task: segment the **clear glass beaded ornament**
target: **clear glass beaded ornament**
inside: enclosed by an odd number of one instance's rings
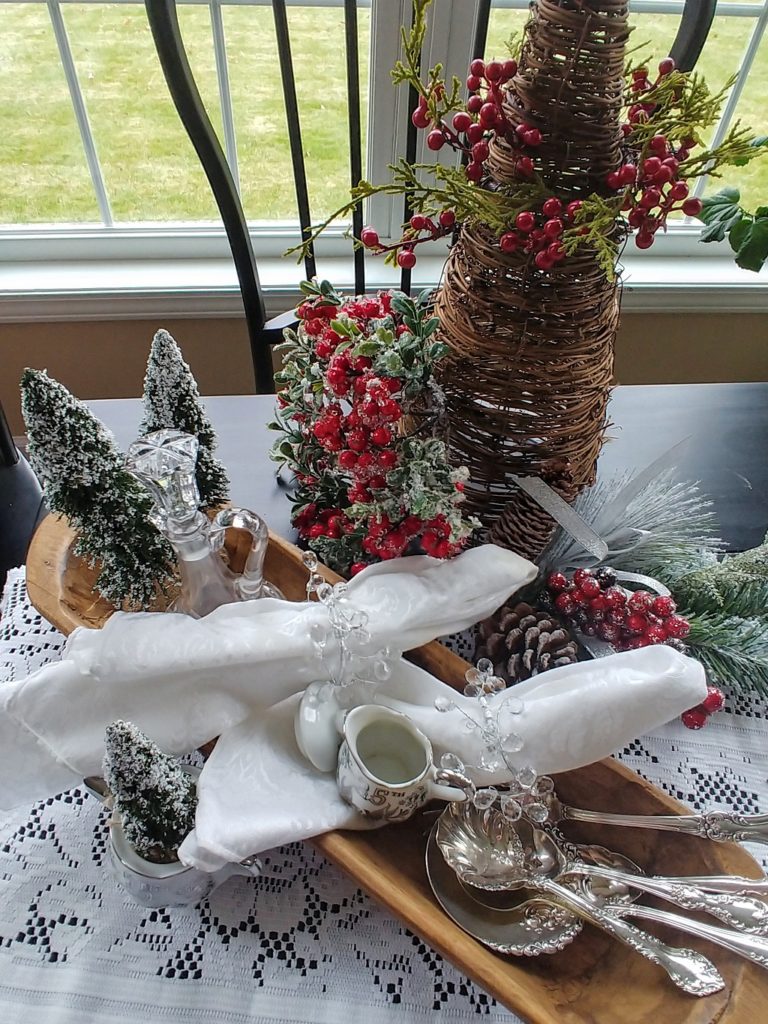
[[[463,694],[479,704],[482,713],[470,713],[450,698],[440,697],[435,700],[435,708],[442,713],[457,712],[464,716],[466,731],[476,734],[480,755],[477,765],[466,764],[454,753],[445,753],[440,760],[441,767],[471,779],[474,773],[511,773],[510,782],[497,786],[473,787],[467,796],[477,810],[488,810],[495,806],[508,821],[514,822],[524,815],[536,823],[545,821],[548,814],[546,799],[553,790],[552,780],[545,776],[539,777],[531,766],[521,762],[520,754],[524,749],[524,740],[516,728],[516,721],[524,710],[524,702],[512,693],[506,693],[506,682],[493,674],[493,666],[489,659],[481,659],[474,668],[467,669]]]
[[[353,605],[348,598],[348,583],[341,581],[331,586],[318,571],[319,563],[315,552],[307,551],[301,558],[309,574],[306,586],[307,600],[316,599],[327,610],[327,623],[315,622],[310,629],[310,636],[316,653],[327,672],[330,689],[318,691],[319,700],[328,699],[333,696],[343,705],[345,692],[354,684],[373,689],[391,676],[391,652],[387,647],[367,655],[372,636],[368,630],[368,615]]]

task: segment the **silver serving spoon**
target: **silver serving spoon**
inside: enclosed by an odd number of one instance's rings
[[[735,929],[756,934],[768,934],[768,906],[760,900],[745,896],[709,893],[687,882],[675,881],[662,877],[638,875],[607,866],[598,867],[575,859],[559,846],[551,835],[533,826],[532,831],[533,845],[541,871],[549,876],[556,873],[558,877],[578,875],[594,880],[614,882],[658,897],[683,909],[707,913]]]
[[[622,918],[634,916],[669,926],[708,940],[748,959],[762,967],[768,969],[768,938],[755,934],[749,934],[733,931],[680,915],[633,903],[607,904],[599,909],[601,917],[613,923],[625,923]],[[527,861],[538,866],[538,871],[551,873],[558,877],[568,862],[550,836],[534,826],[520,829]],[[557,884],[546,873],[538,876],[528,868],[529,881],[527,885],[540,891],[552,891],[552,886]],[[538,877],[542,879],[535,887],[529,883]],[[561,905],[560,897],[556,895],[556,902]]]
[[[641,877],[645,873],[636,863],[625,856],[600,845],[576,843],[564,836],[557,828],[547,830],[553,839],[569,856],[601,868],[612,868]],[[739,893],[768,896],[768,878],[751,879],[746,877],[729,875],[667,876],[655,876],[650,877],[663,879],[671,884],[692,885],[707,891],[726,893]],[[620,895],[628,890],[617,883],[606,883],[605,890],[599,888],[599,893],[608,892],[612,895]],[[596,885],[592,883],[591,888],[595,889]]]
[[[573,913],[604,931],[665,970],[674,984],[690,994],[704,997],[724,988],[723,979],[712,963],[701,954],[693,950],[675,948],[629,924],[585,896],[561,884],[542,871],[530,841],[524,856],[508,850],[507,866],[509,870],[505,882],[505,889],[523,888],[544,895],[547,901]],[[554,871],[558,870],[556,856]],[[558,849],[552,844],[556,854]]]
[[[714,811],[703,814],[679,815],[638,815],[601,812],[575,808],[563,803],[552,793],[542,798],[549,810],[549,823],[553,824],[563,820],[567,820],[662,830],[697,836],[719,842],[743,842],[768,843],[768,815],[751,815]]]

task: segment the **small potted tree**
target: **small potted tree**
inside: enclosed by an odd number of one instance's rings
[[[217,885],[233,874],[256,875],[260,869],[260,863],[254,859],[239,865],[228,865],[214,873],[207,873],[183,864],[178,857],[178,848],[194,826],[197,801],[197,779],[200,769],[183,765],[165,753],[132,723],[118,720],[107,727],[103,770],[105,782],[113,802],[110,855],[117,880],[140,904],[151,907],[176,906],[198,903]]]

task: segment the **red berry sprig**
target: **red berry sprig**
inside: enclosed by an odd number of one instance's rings
[[[364,247],[376,254],[392,252],[396,253],[396,263],[403,269],[411,269],[416,265],[417,259],[414,249],[417,245],[452,234],[456,223],[456,216],[453,210],[445,209],[437,216],[437,224],[431,217],[418,213],[413,215],[405,228],[401,237],[398,241],[388,245],[381,243],[378,233],[371,227],[364,228],[361,233],[360,240]]]
[[[555,609],[570,620],[574,626],[587,636],[595,636],[609,643],[620,652],[658,644],[665,644],[684,651],[683,641],[690,631],[690,624],[682,617],[676,614],[676,605],[671,597],[657,595],[645,590],[639,590],[629,595],[616,584],[616,574],[609,568],[603,567],[593,572],[588,569],[577,569],[570,580],[561,572],[552,573],[547,580],[548,588],[553,595]]]
[[[563,261],[567,256],[562,241],[563,232],[572,224],[582,204],[578,199],[565,205],[557,196],[551,196],[544,200],[540,207],[522,211],[517,214],[513,228],[501,235],[498,243],[501,250],[506,253],[521,251],[526,254],[533,254],[535,264],[541,271],[548,271]]]
[[[657,134],[650,139],[640,155],[638,163],[626,162],[607,175],[605,183],[610,190],[624,193],[622,209],[630,226],[636,230],[635,243],[638,248],[647,249],[652,245],[658,231],[665,228],[670,213],[681,211],[687,216],[698,216],[702,208],[701,200],[689,196],[689,185],[682,172],[682,166],[698,142],[692,137],[684,138],[676,145],[663,134]],[[656,81],[651,83],[647,67],[633,70],[630,88],[632,102],[628,111],[628,120],[623,126],[624,135],[630,137],[635,126],[647,122],[656,108],[650,95],[660,82],[676,69],[673,58],[666,58],[659,63]]]
[[[703,727],[711,714],[723,709],[725,702],[725,696],[721,690],[713,686],[707,686],[707,695],[702,703],[684,712],[681,717],[683,724],[688,728],[697,730]]]

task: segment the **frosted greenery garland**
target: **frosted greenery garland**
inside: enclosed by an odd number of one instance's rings
[[[609,515],[613,501],[631,481],[633,474],[625,474],[600,482],[582,492],[573,505],[574,510],[597,531],[609,547],[604,563],[620,570],[643,573],[666,581],[715,564],[723,544],[716,535],[716,518],[712,510],[712,502],[702,495],[697,483],[674,481],[674,469],[662,471],[625,504],[616,504],[614,517]],[[540,559],[542,571],[565,567],[574,568],[595,565],[595,559],[580,543],[560,529]]]
[[[229,498],[229,481],[223,465],[213,454],[217,446],[216,434],[200,400],[198,385],[176,342],[168,332],[161,329],[155,334],[149,357],[144,384],[144,417],[140,431],[142,435],[166,428],[174,428],[196,436],[199,442],[196,476],[203,508],[219,506]]]
[[[104,778],[113,796],[115,810],[119,813],[126,838],[141,856],[155,861],[176,859],[178,847],[193,828],[197,801],[196,782],[173,758],[166,754],[132,723],[117,720],[107,727],[103,771]]]
[[[690,653],[704,665],[710,681],[738,690],[752,689],[768,697],[768,539],[755,549],[733,555],[722,555],[722,543],[714,536],[715,518],[711,510],[712,502],[702,496],[696,483],[673,481],[674,470],[669,469],[656,476],[626,505],[617,502],[610,517],[612,500],[630,481],[630,475],[599,483],[579,495],[573,507],[608,543],[609,551],[603,563],[619,570],[642,573],[663,582],[673,593],[681,614],[690,622],[691,631],[686,641]],[[598,564],[579,543],[561,529],[539,563],[543,571]]]
[[[152,503],[137,480],[124,469],[122,456],[111,435],[98,419],[62,385],[42,371],[26,369],[21,381],[22,409],[29,441],[30,461],[44,488],[47,504],[51,511],[64,515],[79,533],[75,551],[91,565],[101,563],[96,587],[107,600],[118,607],[123,601],[146,608],[172,580],[173,562],[171,549],[147,517]]]

